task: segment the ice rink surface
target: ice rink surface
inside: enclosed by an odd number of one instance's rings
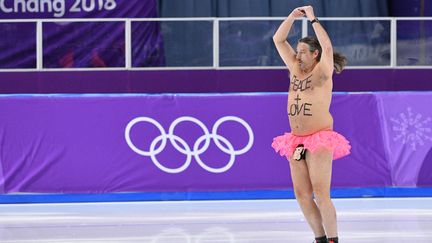
[[[313,242],[313,236],[295,200],[240,200],[236,201],[182,201],[148,202],[92,203],[30,204],[0,204],[0,243],[25,242],[62,242],[139,242],[162,243],[194,243],[209,242],[246,243]],[[432,198],[359,198],[357,199],[333,199],[337,210],[340,242],[389,242],[432,242]]]

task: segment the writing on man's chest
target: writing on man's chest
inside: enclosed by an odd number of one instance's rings
[[[308,116],[312,116],[311,109],[312,104],[310,103],[302,102],[301,100],[300,93],[296,93],[296,98],[294,98],[294,103],[290,104],[289,108],[288,113],[291,116],[296,116],[301,115]],[[294,75],[293,75],[291,83],[292,90],[294,91],[298,91],[302,92],[311,88],[312,88],[312,84],[311,75],[306,78],[302,80],[296,79],[298,78]]]
[[[291,83],[293,91],[304,91],[311,88],[312,87],[311,85],[312,81],[311,79],[312,75],[311,75],[306,78],[302,80],[299,80],[294,74],[291,81]]]
[[[312,105],[313,104],[303,102],[299,102],[301,101],[301,97],[300,99],[299,94],[296,95],[298,96],[294,99],[295,101],[294,103],[290,105],[289,110],[289,115],[294,116],[301,115],[308,116],[312,116],[312,113],[310,112],[310,108]]]

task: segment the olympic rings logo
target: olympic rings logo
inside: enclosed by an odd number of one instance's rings
[[[149,117],[138,117],[131,120],[127,125],[125,131],[125,138],[127,143],[132,150],[140,155],[150,157],[153,163],[161,170],[167,173],[179,173],[188,168],[192,161],[192,157],[194,157],[196,162],[205,170],[212,173],[222,173],[227,171],[233,166],[236,156],[246,153],[252,146],[254,141],[254,134],[249,124],[239,117],[233,116],[226,116],[221,118],[216,121],[212,128],[212,132],[210,133],[207,127],[199,120],[193,117],[187,116],[182,116],[173,121],[169,128],[167,133],[160,123]],[[235,150],[231,142],[224,137],[218,134],[218,129],[220,125],[227,121],[234,121],[240,123],[247,131],[249,138],[247,145],[243,148],[238,150]],[[152,140],[148,151],[143,150],[135,146],[130,137],[130,133],[133,126],[141,122],[146,122],[155,126],[161,134]],[[186,161],[179,168],[169,168],[161,164],[156,157],[165,147],[167,143],[168,139],[175,149],[186,156]],[[202,154],[207,150],[210,145],[211,139],[219,149],[230,156],[228,163],[224,167],[216,168],[212,167],[203,162],[200,156]],[[204,134],[197,139],[193,145],[193,149],[187,144],[185,140],[174,134],[175,128],[180,122],[190,122],[194,123],[200,127]],[[160,142],[159,148],[155,146]],[[203,146],[200,145],[204,142]]]

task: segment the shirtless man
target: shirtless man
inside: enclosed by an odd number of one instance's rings
[[[348,155],[350,151],[349,142],[341,135],[333,130],[333,118],[329,111],[332,95],[332,79],[333,71],[340,73],[346,63],[346,58],[338,53],[334,53],[331,42],[326,32],[315,16],[311,6],[304,6],[295,9],[282,23],[273,37],[274,42],[280,55],[290,72],[290,84],[288,96],[288,105],[287,110],[291,132],[275,138],[271,146],[283,156],[286,156],[289,161],[295,195],[304,215],[314,234],[316,243],[327,242],[338,243],[336,212],[330,197],[330,187],[332,167],[332,160]],[[306,37],[299,40],[295,51],[286,40],[295,18],[306,16],[311,22],[317,37]]]

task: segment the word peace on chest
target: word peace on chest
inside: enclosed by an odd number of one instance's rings
[[[312,75],[311,75],[306,78],[302,80],[299,79],[295,76],[297,75],[293,75],[292,79],[290,83],[291,83],[292,89],[294,91],[304,91],[311,88],[312,87],[311,85],[312,81],[311,79]]]

